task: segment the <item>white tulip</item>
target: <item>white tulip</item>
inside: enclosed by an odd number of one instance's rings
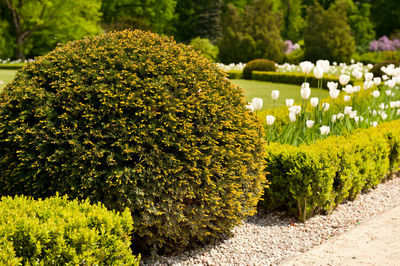
[[[391,100],[389,105],[391,109],[392,107],[392,109],[397,107],[397,102],[393,101],[392,102]]]
[[[311,89],[309,87],[309,83],[303,83],[301,89],[300,94],[301,92],[301,97],[305,100],[306,100],[310,97],[311,93]]]
[[[276,118],[275,117],[271,115],[267,115],[266,117],[266,121],[269,126],[272,126],[274,123]]]
[[[273,90],[271,94],[271,96],[272,100],[277,100],[279,97],[279,90]]]
[[[393,88],[396,84],[396,82],[392,79],[387,81],[387,85],[391,88]]]
[[[309,74],[312,69],[314,65],[310,62],[309,61],[305,61],[303,62],[302,62],[299,64],[301,68],[303,73],[305,74]]]
[[[313,127],[313,126],[315,122],[312,120],[307,120],[306,122],[306,126],[309,128]]]
[[[348,94],[352,94],[354,91],[353,86],[349,84],[350,85],[345,85],[347,86],[342,89]]]
[[[374,121],[370,122],[370,125],[374,127],[375,127],[379,124],[377,123],[379,122]]]
[[[318,105],[319,99],[316,97],[312,97],[310,100],[310,102],[311,106],[316,107]]]
[[[286,99],[286,106],[288,107],[292,107],[294,104],[294,99]]]
[[[377,77],[373,78],[373,81],[376,86],[379,86],[381,82],[381,78],[380,77]]]
[[[357,116],[357,112],[355,109],[353,112],[352,110],[349,114],[349,118],[353,119]]]
[[[379,105],[380,109],[384,110],[385,109],[385,105],[386,104],[382,103]]]
[[[300,114],[301,110],[301,106],[293,106],[289,108],[289,112],[296,114],[294,115]]]
[[[361,87],[359,86],[354,86],[353,88],[353,92],[359,92],[361,89]]]
[[[344,109],[344,113],[345,115],[349,115],[352,110],[352,106],[345,106]]]
[[[250,102],[247,106],[246,104],[246,108],[250,110],[252,112],[254,112],[254,108],[252,104]]]
[[[342,86],[346,85],[350,80],[350,76],[343,74],[339,76],[339,81]]]
[[[385,93],[387,96],[391,96],[392,95],[392,91],[390,90],[386,90]]]
[[[381,114],[382,119],[385,120],[387,120],[385,119],[389,116],[383,111]]]
[[[397,116],[400,115],[400,109],[398,109],[396,113]]]
[[[322,78],[324,73],[324,69],[322,67],[318,67],[318,66],[314,68],[314,75],[317,79],[321,79]]]
[[[387,79],[389,78],[386,74],[382,76],[382,78],[384,81],[389,80]]]
[[[365,74],[365,81],[372,81],[373,77],[373,73],[368,72],[366,73]]]
[[[327,112],[329,110],[330,106],[330,104],[328,103],[323,103],[322,105],[324,112]]]
[[[336,90],[338,86],[338,83],[336,82],[327,82],[327,86],[329,89],[330,90]]]
[[[372,113],[373,116],[376,116],[377,115],[377,111],[375,110],[373,110]]]
[[[337,119],[340,120],[344,118],[344,114],[342,113],[338,113],[337,115]]]
[[[335,123],[337,119],[337,115],[335,114],[333,115],[332,116],[331,120],[334,124]]]
[[[330,127],[328,126],[321,126],[320,129],[321,135],[328,135],[330,131]]]
[[[251,103],[255,111],[261,110],[261,109],[263,105],[263,100],[260,98],[253,98]]]
[[[350,101],[351,97],[350,95],[345,95],[344,98],[344,102],[346,102]]]
[[[363,85],[363,87],[366,91],[367,90],[373,87],[374,86],[374,82],[372,81],[365,81]]]
[[[323,73],[324,71],[325,73],[329,71],[330,67],[330,62],[327,60],[319,60],[316,62],[316,66],[323,69]]]
[[[357,116],[355,117],[354,118],[355,122],[358,124],[360,119],[360,118],[361,117]]]
[[[353,76],[358,80],[362,79],[363,73],[364,72],[361,72],[357,69],[355,69],[352,73]]]
[[[374,90],[371,94],[374,98],[378,98],[380,96],[380,92],[378,90]]]
[[[340,90],[334,89],[335,90],[330,90],[329,92],[330,96],[332,99],[336,99],[339,95],[340,94]]]
[[[294,113],[290,112],[289,114],[289,118],[291,122],[295,122],[296,120],[296,115]]]

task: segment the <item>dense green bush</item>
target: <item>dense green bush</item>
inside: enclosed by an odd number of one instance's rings
[[[392,60],[386,60],[388,61],[381,62],[374,65],[370,72],[373,73],[374,77],[382,77],[385,73],[380,69],[385,66],[385,67],[392,64],[396,67],[399,67],[400,65],[400,63],[398,61]]]
[[[270,188],[266,191],[264,205],[268,210],[281,206],[287,207],[290,212],[302,220],[317,213],[328,213],[338,204],[347,199],[354,200],[360,192],[374,187],[380,183],[390,171],[397,171],[399,167],[400,127],[399,120],[382,124],[375,128],[361,129],[351,134],[344,136],[333,136],[310,145],[291,146],[272,143],[266,148],[267,152],[266,156],[268,176],[270,182]]]
[[[13,197],[2,197],[0,201],[0,265],[7,265],[57,265],[139,265],[139,259],[131,254],[129,235],[132,229],[132,218],[128,208],[121,214],[109,211],[102,205],[91,205],[88,200],[81,202],[77,200],[68,201],[66,197],[55,197],[42,200],[35,200],[23,196]]]
[[[255,213],[255,206],[263,190],[263,153],[262,130],[255,115],[246,109],[242,90],[230,84],[223,71],[191,48],[175,42],[171,38],[137,30],[111,33],[70,43],[25,66],[3,91],[3,102],[0,109],[0,191],[0,195],[23,194],[40,197],[59,193],[104,203],[106,207],[118,210],[130,208],[135,226],[133,232],[135,246],[167,252],[191,244],[213,241],[225,234],[248,215]]]
[[[374,64],[379,63],[383,61],[391,60],[400,61],[400,51],[380,51],[376,52],[368,52],[360,54],[353,54],[352,58],[357,62],[361,62],[365,64]]]
[[[24,63],[15,63],[11,64],[0,64],[0,69],[11,70],[17,70],[23,67],[24,65]]]
[[[304,74],[300,73],[289,73],[275,72],[257,71],[253,71],[250,79],[256,80],[272,82],[281,83],[301,85],[304,82],[305,78]],[[339,82],[338,78],[334,76],[323,77],[323,84],[322,89],[328,89],[327,82],[333,81],[334,82]],[[318,80],[313,76],[308,76],[307,81],[311,87],[318,87]],[[354,84],[354,80],[350,80],[349,84]]]
[[[215,62],[217,60],[218,54],[218,47],[212,44],[209,39],[203,38],[198,37],[191,40],[190,44],[195,50],[199,51],[202,55],[211,60]]]
[[[243,70],[243,78],[246,79],[251,79],[252,77],[252,72],[255,71],[276,71],[277,67],[276,68],[276,64],[274,61],[265,59],[257,59],[247,62]]]
[[[227,72],[229,80],[230,79],[241,79],[243,76],[243,71],[237,70],[231,70]]]

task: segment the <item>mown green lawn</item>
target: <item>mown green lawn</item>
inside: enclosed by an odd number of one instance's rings
[[[258,97],[263,99],[263,110],[266,109],[273,108],[274,104],[271,98],[271,94],[272,90],[279,90],[280,92],[279,98],[276,102],[276,107],[278,106],[285,105],[286,98],[293,98],[297,104],[298,103],[301,102],[300,90],[300,86],[288,84],[266,82],[260,81],[238,79],[234,79],[230,81],[244,89],[247,101],[250,102],[254,97]],[[329,92],[326,90],[319,91],[316,89],[312,89],[311,97],[318,97],[321,99],[325,98],[329,96]]]
[[[3,81],[4,83],[5,84],[0,84],[0,88],[2,88],[3,87],[13,79],[16,73],[16,70],[4,70],[0,69],[0,81]]]

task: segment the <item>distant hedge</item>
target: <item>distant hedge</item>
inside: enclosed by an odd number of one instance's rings
[[[92,205],[87,201],[78,202],[78,200],[68,201],[66,197],[54,197],[41,200],[36,200],[23,196],[2,197],[0,201],[0,265],[127,265],[139,265],[139,258],[131,254],[131,248],[130,233],[133,227],[132,218],[128,209],[121,214],[109,211],[102,205]]]
[[[18,63],[14,64],[0,64],[0,69],[9,70],[17,70],[21,68],[26,64],[23,63]]]
[[[270,182],[270,188],[265,191],[264,206],[269,209],[285,206],[292,214],[303,220],[317,213],[330,213],[335,206],[347,199],[354,200],[361,192],[376,186],[384,180],[386,175],[393,171],[397,171],[400,165],[400,120],[390,122],[385,123],[375,128],[361,129],[352,134],[345,136],[333,136],[310,145],[301,145],[297,147],[289,145],[284,145],[273,143],[266,147],[267,175]]]
[[[257,80],[270,82],[281,83],[300,85],[304,82],[305,78],[304,74],[300,73],[288,73],[272,72],[256,71],[252,71],[252,80]],[[327,90],[327,82],[333,81],[334,82],[339,82],[339,78],[334,76],[323,77],[323,88]],[[308,76],[307,81],[311,87],[318,87],[318,80],[313,76]],[[355,80],[350,80],[349,84],[353,84]]]

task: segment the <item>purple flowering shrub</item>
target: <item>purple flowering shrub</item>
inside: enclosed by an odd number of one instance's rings
[[[400,49],[400,41],[399,39],[395,39],[391,40],[386,36],[385,35],[383,36],[377,40],[373,40],[369,45],[369,50],[372,51],[395,51]]]
[[[284,50],[285,54],[289,54],[296,50],[300,49],[300,45],[298,43],[292,44],[294,43],[290,40],[285,40],[284,43]]]

